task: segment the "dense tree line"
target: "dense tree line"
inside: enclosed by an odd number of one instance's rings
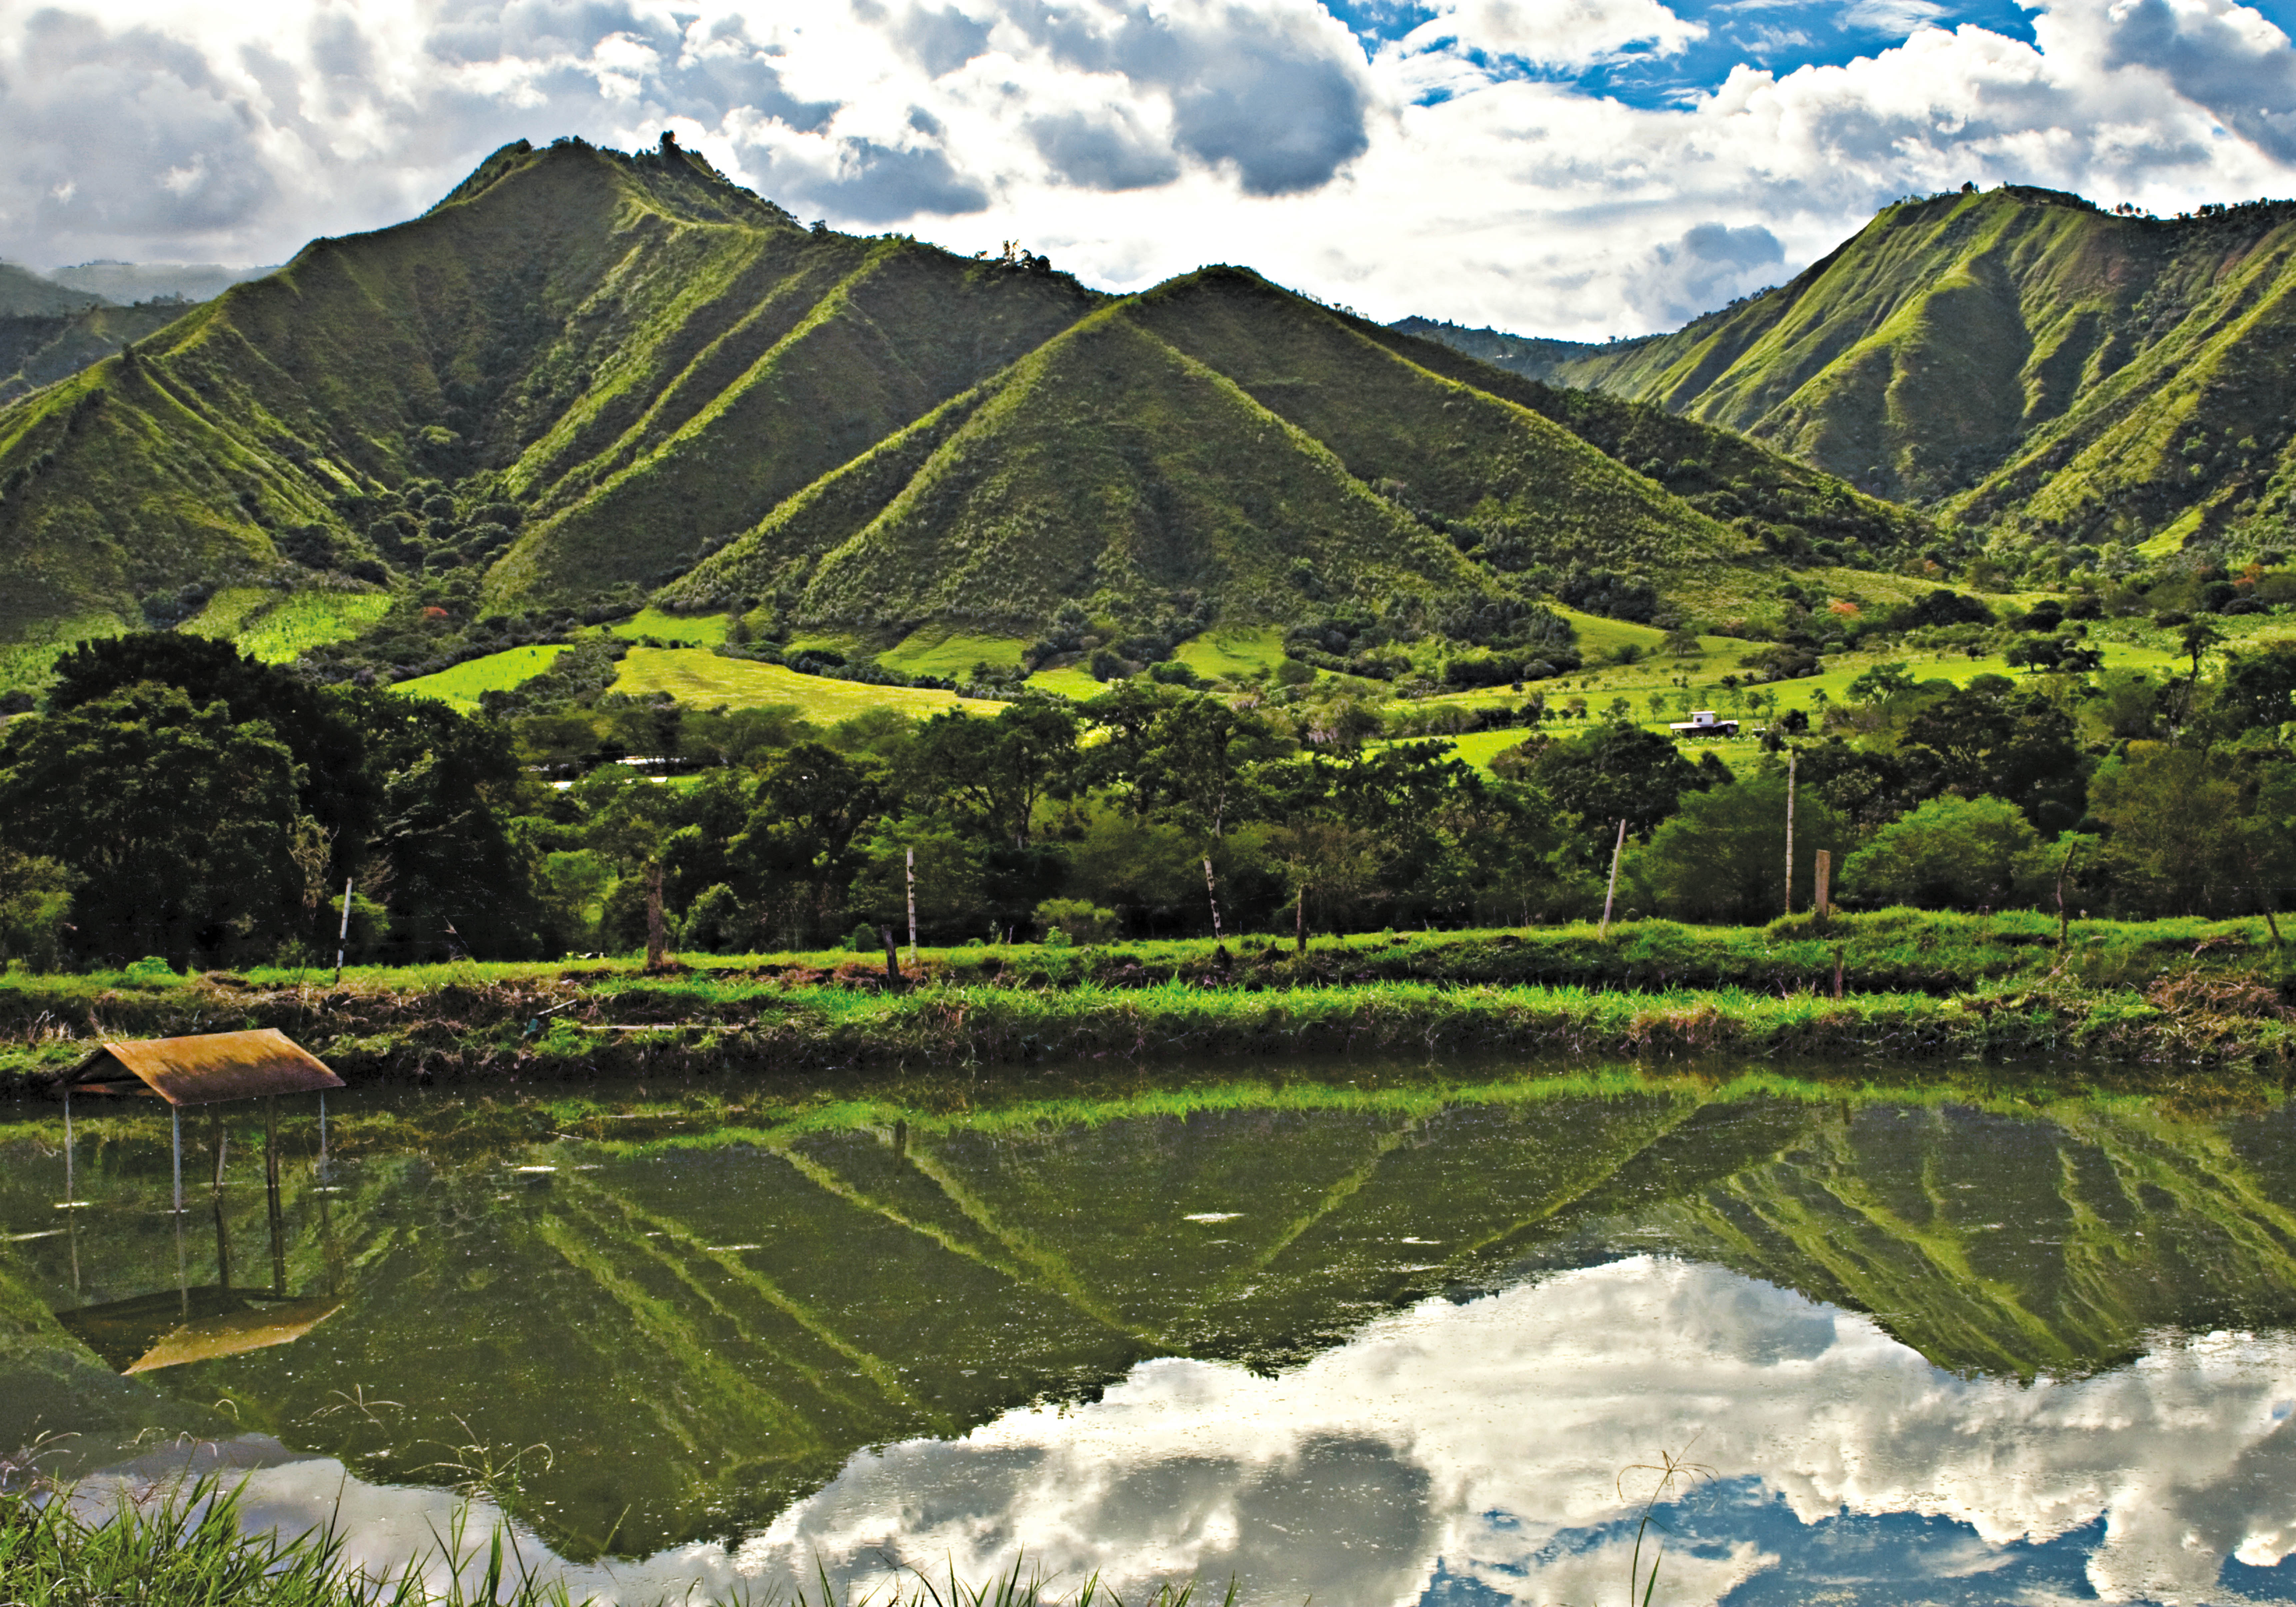
[[[1698,921],[1764,921],[1781,912],[1791,758],[1800,888],[1809,889],[1817,849],[1833,854],[1841,901],[1979,908],[2070,898],[2098,914],[2272,913],[2296,880],[2296,646],[2233,654],[2203,677],[2207,643],[2194,644],[2191,674],[2045,670],[1953,685],[1888,663],[1866,673],[1791,750],[1784,719],[1747,775],[1636,724],[1621,699],[1605,713],[1528,702],[1504,714],[1525,736],[1481,772],[1435,741],[1394,740],[1377,708],[1339,701],[1300,705],[1132,676],[1084,703],[1024,695],[992,714],[951,711],[918,723],[882,709],[822,729],[786,708],[713,711],[630,702],[608,711],[620,750],[682,766],[603,763],[573,775],[565,759],[595,750],[594,725],[552,747],[551,716],[504,721],[353,685],[323,687],[199,637],[157,633],[86,644],[66,656],[43,709],[8,723],[0,751],[0,956],[42,965],[119,963],[153,954],[177,964],[331,957],[345,883],[353,889],[354,957],[393,961],[629,951],[649,936],[695,951],[824,947],[907,929],[911,895],[925,942],[1531,922],[1597,912],[1623,821],[1620,912]]]

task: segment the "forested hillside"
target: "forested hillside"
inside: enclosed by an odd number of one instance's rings
[[[181,621],[222,587],[334,588],[464,620],[632,610],[652,594],[673,608],[745,611],[764,625],[897,632],[935,622],[1031,637],[1079,607],[1114,637],[1169,618],[1288,626],[1352,610],[1416,628],[1444,611],[1519,611],[1550,594],[1661,622],[1777,627],[1782,562],[1900,562],[1931,541],[1927,522],[1728,433],[1641,407],[1581,404],[1222,267],[1125,299],[1095,293],[1028,251],[964,258],[901,236],[858,238],[802,225],[668,141],[632,157],[574,142],[504,147],[422,218],[366,236],[316,242],[281,271],[233,289],[108,360],[0,410],[0,645]]]
[[[1534,340],[1407,319],[1403,326],[1541,380],[1601,389],[1738,430],[1879,495],[1921,503],[1992,534],[1999,555],[2198,540],[2222,556],[2282,545],[2296,414],[2291,367],[2296,339],[2296,202],[2253,202],[2171,219],[2102,209],[2074,195],[2011,185],[1900,202],[1790,283],[1704,316],[1673,334],[1597,346]]]

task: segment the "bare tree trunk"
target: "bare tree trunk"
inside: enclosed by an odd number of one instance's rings
[[[646,969],[650,972],[662,970],[667,961],[666,936],[662,904],[662,866],[658,859],[648,864],[646,907],[647,939]]]
[[[1208,856],[1202,858],[1202,862],[1212,922],[1217,943],[1223,940],[1222,925],[1211,861]]]
[[[2062,950],[2069,943],[2069,913],[2065,897],[2067,881],[2080,845],[2077,840],[2069,847],[2055,883],[2055,897],[2060,916],[2060,927],[2058,946]]]

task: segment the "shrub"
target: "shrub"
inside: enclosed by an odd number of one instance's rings
[[[697,896],[689,910],[680,940],[688,948],[717,954],[739,952],[746,946],[750,923],[749,914],[728,885],[716,882]]]
[[[1115,910],[1096,905],[1086,899],[1056,898],[1045,900],[1037,906],[1033,919],[1047,931],[1046,942],[1058,946],[1104,943],[1114,937],[1119,921]]]
[[[1691,921],[1755,922],[1775,916],[1782,907],[1785,861],[1786,777],[1775,772],[1706,791],[1683,793],[1679,812],[1658,826],[1636,865],[1636,880],[1668,917]],[[1813,892],[1816,849],[1840,843],[1846,832],[1841,818],[1808,788],[1801,789],[1796,808],[1794,880],[1797,901],[1806,906]]]
[[[1933,799],[1882,829],[1872,842],[1849,857],[1841,872],[1844,889],[1866,904],[1966,908],[2011,904],[2031,881],[2026,867],[2041,840],[2017,806],[1989,795],[1969,799],[1948,794]]]

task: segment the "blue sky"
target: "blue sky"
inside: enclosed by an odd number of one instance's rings
[[[214,0],[0,0],[0,257],[46,267],[98,258],[274,263],[313,235],[375,227],[420,212],[500,143],[575,134],[604,144],[651,145],[663,129],[800,216],[863,232],[901,230],[970,252],[1016,239],[1098,285],[1130,290],[1210,261],[1233,261],[1383,319],[1414,313],[1579,339],[1660,330],[1799,270],[1900,195],[2002,182],[2046,185],[2169,212],[2205,201],[2296,194],[2296,65],[2288,0],[288,0],[258,8]]]
[[[1638,108],[1669,108],[1717,88],[1741,62],[1784,75],[1808,65],[1842,65],[1901,41],[1921,25],[1949,29],[1967,23],[2029,45],[2033,41],[2031,13],[2011,0],[1950,6],[1935,0],[1861,0],[1838,4],[1796,4],[1793,0],[1716,0],[1669,6],[1675,15],[1707,29],[1707,37],[1669,56],[1644,48],[1624,52],[1618,61],[1576,71],[1545,74]],[[1402,38],[1439,14],[1420,4],[1327,0],[1325,9],[1346,24],[1370,51]],[[1484,55],[1480,59],[1502,73],[1533,74],[1538,70]],[[2259,8],[2276,20],[2284,8]]]

